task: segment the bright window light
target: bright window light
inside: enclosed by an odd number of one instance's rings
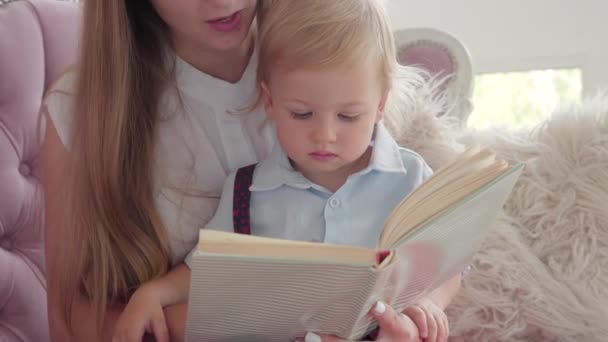
[[[480,74],[475,77],[475,89],[473,99],[474,109],[468,120],[468,125],[473,128],[482,129],[491,126],[506,126],[514,128],[524,128],[532,126],[542,121],[560,104],[575,103],[580,103],[582,95],[582,73],[579,68],[561,69],[538,70],[519,72]]]

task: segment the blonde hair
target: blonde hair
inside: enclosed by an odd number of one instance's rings
[[[53,278],[62,306],[63,319],[71,332],[72,305],[78,296],[84,295],[91,302],[97,313],[97,327],[101,328],[108,304],[125,302],[139,285],[166,272],[170,263],[170,249],[167,235],[155,205],[151,167],[158,114],[158,100],[170,79],[170,72],[166,67],[165,48],[169,42],[167,28],[148,1],[84,1],[82,44],[74,96],[69,165],[70,186],[66,189],[67,203],[62,223],[65,228],[64,244],[56,266],[62,270],[61,279]]]
[[[406,115],[425,97],[433,98],[440,108],[444,106],[445,100],[441,94],[437,95],[439,87],[446,79],[434,79],[428,72],[416,67],[400,65],[397,61],[395,42],[386,10],[384,0],[258,0],[258,32],[259,63],[257,73],[258,84],[269,81],[271,70],[278,65],[289,68],[317,68],[330,67],[350,63],[371,63],[378,66],[379,73],[384,91],[388,92],[388,98],[384,110],[384,122],[393,134],[400,131],[407,120]],[[262,99],[261,91],[258,91],[258,97],[247,109],[252,110],[260,104]]]
[[[273,66],[280,64],[288,68],[305,67],[324,68],[349,63],[360,63],[368,60],[379,68],[379,74],[386,91],[390,89],[396,73],[397,63],[393,36],[383,2],[379,0],[260,0],[258,12],[259,35],[258,36],[259,62],[257,74],[258,83],[267,82]]]

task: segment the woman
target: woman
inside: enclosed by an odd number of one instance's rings
[[[75,68],[57,81],[45,100],[45,110],[48,115],[44,146],[46,221],[46,239],[50,332],[52,341],[109,341],[113,337],[116,322],[131,294],[143,283],[159,277],[183,261],[184,256],[196,243],[199,229],[212,217],[225,179],[229,172],[265,157],[273,140],[263,129],[264,116],[260,109],[241,115],[233,115],[252,101],[255,91],[254,17],[257,7],[264,8],[271,0],[194,0],[167,0],[125,1],[85,1],[81,57]],[[163,309],[171,341],[183,341],[186,306],[181,304]],[[375,316],[388,341],[403,335],[404,319],[389,307]]]
[[[122,304],[141,283],[164,274],[171,266],[182,261],[185,254],[196,242],[199,228],[212,217],[224,179],[230,170],[254,162],[266,154],[268,140],[260,130],[263,114],[255,111],[242,118],[229,114],[244,105],[255,86],[255,64],[252,24],[256,8],[256,0],[180,0],[126,1],[85,1],[81,57],[77,67],[63,76],[49,93],[45,102],[49,117],[44,146],[46,199],[47,254],[50,330],[53,341],[69,341],[68,331],[76,341],[107,341],[111,339],[115,319],[122,310]],[[166,309],[171,332],[182,332],[185,318],[185,305]]]

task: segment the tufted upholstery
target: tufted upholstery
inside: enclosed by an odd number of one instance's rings
[[[0,342],[26,341],[41,342],[48,340],[48,333],[44,263],[43,215],[44,211],[43,196],[40,178],[40,132],[44,127],[39,111],[45,89],[76,59],[80,20],[80,10],[76,3],[51,0],[21,0],[0,5]]]

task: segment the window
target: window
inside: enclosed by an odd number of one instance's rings
[[[514,128],[524,128],[532,126],[540,122],[545,118],[560,104],[575,103],[580,103],[582,95],[582,71],[578,68],[560,69],[538,70],[519,72],[480,74],[475,77],[475,88],[473,98],[474,109],[469,118],[468,123],[470,127],[481,129],[490,126],[506,126]]]

